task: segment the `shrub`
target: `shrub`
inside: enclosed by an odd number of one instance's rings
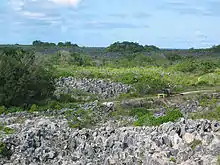
[[[203,143],[199,140],[196,140],[192,141],[189,145],[194,151],[196,147],[197,146],[202,144]]]
[[[7,113],[11,113],[20,112],[24,111],[24,109],[20,107],[11,107],[7,109],[6,112]]]
[[[140,117],[146,114],[147,114],[151,113],[145,108],[135,108],[131,110],[130,113],[131,116],[135,116]]]
[[[215,165],[220,165],[220,155],[219,153],[217,160],[217,164]]]
[[[96,119],[95,115],[92,110],[89,110],[79,109],[73,112],[71,111],[67,111],[65,116],[68,118],[71,118],[72,115],[72,120],[69,121],[69,127],[72,128],[78,128],[80,129],[85,128],[89,128],[95,124],[96,123]]]
[[[0,106],[0,115],[6,112],[6,110],[4,106]]]
[[[73,58],[72,60],[72,64],[79,66],[93,66],[94,64],[91,57],[88,55],[80,53],[72,53],[71,56]]]
[[[182,113],[178,110],[168,110],[165,116],[157,117],[159,118],[154,117],[152,113],[148,113],[138,118],[138,120],[134,122],[134,125],[137,126],[144,126],[142,125],[151,126],[156,126],[160,125],[164,123],[171,122],[173,122],[182,117],[183,117]]]
[[[174,157],[173,157],[170,157],[170,161],[174,162],[175,164],[176,160]]]
[[[29,110],[29,112],[33,112],[37,111],[38,108],[36,104],[33,104]]]
[[[167,59],[171,61],[179,61],[183,59],[184,58],[180,55],[176,53],[171,52],[171,53],[166,54]]]
[[[220,107],[217,107],[215,110],[207,111],[198,112],[190,114],[190,117],[193,119],[202,119],[215,120],[220,121]]]
[[[182,72],[195,72],[198,67],[198,63],[195,61],[185,61],[181,63],[180,63],[175,66],[175,69]]]
[[[26,104],[30,105],[38,102],[50,96],[54,90],[54,81],[53,74],[48,66],[43,66],[36,62],[34,55],[21,49],[14,49],[10,50],[11,49],[4,51],[0,58],[0,104],[7,107],[14,106],[22,106]]]
[[[6,144],[2,142],[0,142],[0,156],[2,156],[4,158],[10,159],[10,158],[12,154],[11,150],[7,148]]]
[[[112,44],[108,47],[107,46],[107,51],[110,52],[128,52],[133,53],[140,52],[144,51],[144,46],[141,45],[137,43],[125,41],[123,42],[116,42]]]
[[[8,127],[4,127],[4,129],[3,129],[6,134],[12,134],[16,131],[13,129]]]
[[[63,108],[61,103],[57,101],[50,101],[48,104],[48,108],[52,110],[59,110]]]

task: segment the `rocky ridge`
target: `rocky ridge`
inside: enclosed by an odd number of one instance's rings
[[[215,121],[201,120],[187,120],[181,119],[175,123],[168,122],[157,127],[120,127],[116,121],[110,121],[95,129],[72,129],[68,127],[67,120],[63,119],[57,119],[50,117],[33,117],[21,123],[10,124],[9,127],[16,129],[17,133],[4,137],[2,140],[10,151],[10,159],[4,158],[0,158],[0,164],[11,165],[67,165],[91,165],[95,164],[99,165],[118,165],[122,164],[131,165],[141,164],[148,165],[172,165],[176,164],[189,165],[212,165],[216,164],[218,156],[220,152],[220,123]]]
[[[120,94],[129,92],[131,88],[131,86],[122,84],[123,83],[118,83],[105,80],[88,79],[84,78],[82,79],[78,79],[71,77],[66,77],[68,78],[62,77],[58,79],[56,84],[57,88],[55,92],[55,95],[59,96],[61,94],[73,94],[74,90],[76,89],[81,90],[88,93],[98,95],[100,98],[105,99],[110,98],[114,98],[120,95]]]
[[[11,165],[106,165],[173,165],[177,164],[184,165],[216,165],[220,150],[220,122],[207,120],[203,119],[199,120],[193,120],[181,118],[176,122],[169,122],[156,127],[137,127],[129,126],[123,123],[123,119],[119,121],[112,118],[108,119],[108,122],[102,120],[109,112],[114,111],[114,102],[108,102],[100,103],[97,99],[96,101],[80,105],[72,109],[50,110],[32,113],[24,112],[20,112],[9,114],[4,114],[0,116],[0,124],[16,130],[13,134],[0,134],[0,164]],[[56,94],[73,94],[75,89],[79,89],[99,96],[105,98],[113,98],[123,93],[129,92],[132,87],[117,83],[102,80],[84,79],[75,79],[70,77],[68,78],[60,78],[57,82],[57,89]],[[73,112],[80,108],[86,110],[92,110],[98,117],[99,123],[91,129],[71,129],[68,124],[73,116],[65,117],[65,113],[69,111]],[[209,109],[201,107],[200,103],[195,100],[187,100],[179,104],[170,100],[165,104],[179,108],[182,113],[204,111]],[[141,98],[129,101],[123,100],[120,104],[125,107],[144,107],[150,104],[157,104],[157,101],[152,100],[144,102]],[[131,117],[126,119],[130,124],[136,119]],[[209,98],[219,98],[219,93]]]

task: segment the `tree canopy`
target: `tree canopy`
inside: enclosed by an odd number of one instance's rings
[[[116,42],[112,44],[108,47],[107,46],[107,51],[110,52],[125,52],[134,53],[148,51],[153,51],[158,50],[160,49],[155,46],[151,45],[150,46],[146,45],[145,46],[138,44],[140,43],[132,42],[125,41],[123,42]]]
[[[14,48],[9,48],[4,50],[0,57],[0,105],[3,105],[7,107],[14,106],[18,106],[27,105],[31,104],[36,103],[50,96],[54,90],[54,78],[52,73],[48,66],[44,66],[38,63],[33,53],[28,52],[22,49]]]
[[[65,42],[60,42],[56,45],[55,43],[45,42],[43,42],[39,40],[36,40],[32,42],[33,47],[34,46],[45,47],[56,47],[54,46],[63,47],[78,47],[78,45],[77,44],[73,44],[69,41]]]

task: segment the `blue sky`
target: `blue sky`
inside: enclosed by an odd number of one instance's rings
[[[23,44],[30,44],[34,40],[38,40],[51,42],[70,41],[79,45],[88,46],[107,46],[116,41],[133,41],[145,45],[155,45],[164,48],[175,48],[208,47],[220,44],[220,0],[158,0],[154,1],[146,0],[1,0],[0,9],[0,43],[5,44],[12,44],[16,43]]]

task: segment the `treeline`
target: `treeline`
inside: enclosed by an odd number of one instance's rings
[[[80,47],[76,44],[74,44],[69,41],[65,42],[59,42],[58,44],[54,43],[47,42],[43,42],[39,40],[35,40],[37,41],[33,41],[32,44],[33,46],[46,47],[56,47],[54,46],[63,47]]]
[[[123,42],[116,42],[112,44],[106,48],[107,52],[125,52],[129,53],[146,52],[156,51],[160,50],[159,48],[153,45],[145,45],[145,46],[138,44],[140,43],[132,42],[125,41]]]
[[[215,52],[220,52],[220,45],[216,45],[218,46],[214,46],[210,49]]]

